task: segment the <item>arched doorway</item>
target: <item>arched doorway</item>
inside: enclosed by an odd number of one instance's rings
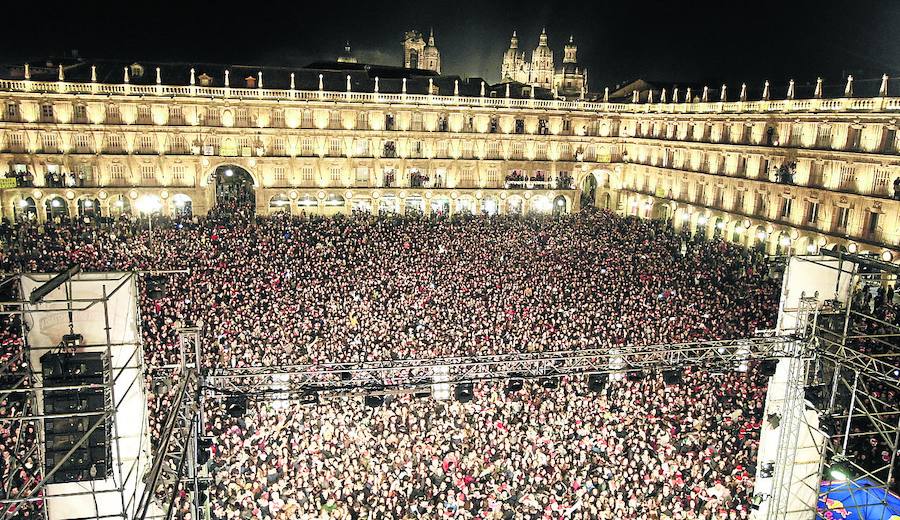
[[[567,201],[565,197],[560,195],[554,199],[553,206],[553,214],[556,216],[564,215],[568,213],[568,206]]]
[[[37,209],[35,201],[32,197],[27,197],[17,201],[14,205],[14,216],[16,221],[32,221],[37,219]]]
[[[100,205],[98,200],[89,198],[83,198],[78,200],[77,205],[78,214],[80,219],[89,219],[93,222],[96,223],[101,216]]]
[[[235,210],[246,209],[253,211],[255,207],[254,180],[248,171],[236,165],[222,165],[217,168],[213,174],[213,178],[215,182],[215,194],[216,206],[228,207]]]
[[[117,219],[124,215],[130,215],[131,211],[131,204],[127,197],[119,195],[109,203],[109,212],[110,216]]]
[[[54,196],[45,200],[46,217],[48,221],[54,221],[57,219],[63,219],[68,218],[68,207],[66,201],[62,197]]]
[[[594,207],[595,205],[596,192],[598,185],[596,177],[593,173],[589,173],[585,178],[582,184],[581,205],[583,207]]]
[[[171,205],[172,203],[171,212],[173,218],[192,218],[192,200],[188,195],[182,194],[175,194],[172,198]]]
[[[671,207],[667,204],[661,203],[657,203],[654,208],[654,213],[653,218],[657,220],[667,221],[670,219]]]

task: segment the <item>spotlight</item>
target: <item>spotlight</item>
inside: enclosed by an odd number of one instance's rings
[[[236,395],[227,397],[225,402],[226,412],[232,417],[237,418],[242,416],[246,413],[247,405],[247,397],[244,395]]]
[[[662,374],[665,385],[677,385],[682,383],[682,374],[681,370],[675,369],[666,369],[668,370],[663,370]]]
[[[770,377],[774,375],[776,371],[777,365],[777,360],[769,359],[765,359],[760,364],[760,370],[763,376]]]
[[[234,173],[232,169],[228,169],[224,172],[227,177],[229,177],[233,176]]]
[[[520,377],[511,377],[507,382],[505,389],[505,393],[509,394],[517,392],[523,389],[524,385],[524,380]],[[511,376],[518,376],[518,374],[511,374]]]
[[[828,466],[825,473],[832,481],[846,481],[852,479],[852,473],[846,458],[836,454],[832,459],[831,463]]]
[[[609,374],[605,373],[599,373],[597,374],[590,374],[588,377],[588,389],[593,392],[597,392],[598,393],[604,390],[609,380]]]
[[[457,401],[461,403],[466,403],[472,400],[473,396],[473,383],[469,382],[464,382],[456,385],[454,389],[454,395]]]
[[[822,414],[819,419],[819,429],[826,437],[831,438],[837,434],[837,419],[833,416],[829,414]]]

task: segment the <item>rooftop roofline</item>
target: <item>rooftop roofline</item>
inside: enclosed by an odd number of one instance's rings
[[[117,84],[92,82],[44,81],[0,79],[0,92],[9,92],[149,97],[170,98],[177,97],[275,101],[386,103],[415,104],[443,106],[485,106],[503,108],[525,108],[634,113],[738,113],[857,112],[900,112],[900,96],[852,97],[852,77],[848,78],[846,97],[770,100],[767,81],[763,100],[746,101],[746,87],[742,88],[739,101],[694,101],[689,89],[682,101],[662,102],[643,102],[636,96],[631,103],[609,102],[609,89],[604,92],[603,101],[585,100],[583,92],[580,99],[573,100],[521,98],[511,97],[508,87],[504,97],[490,97],[485,95],[490,85],[482,81],[481,96],[410,94],[406,92],[405,85],[402,93],[378,93],[378,77],[372,92],[352,91],[348,76],[347,89],[343,91],[324,90],[320,75],[319,90],[215,87],[196,86],[191,69],[191,85],[164,85],[159,81],[154,85],[136,85],[128,83],[126,73],[125,82]],[[887,93],[887,79],[885,75],[880,92]]]

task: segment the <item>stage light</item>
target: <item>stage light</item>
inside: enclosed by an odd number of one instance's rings
[[[84,202],[84,206],[88,208],[94,207],[93,206],[93,201],[89,199],[86,199]]]
[[[720,221],[716,223],[716,228],[720,230],[723,230],[726,226],[725,222],[720,220]]]
[[[124,205],[124,200],[120,199],[119,199],[115,201],[115,205],[120,208],[122,208]]]
[[[21,208],[24,208],[28,206],[28,204],[27,200],[23,199],[19,201],[18,204]]]
[[[772,359],[765,359],[760,364],[760,368],[761,374],[765,377],[770,377],[774,375],[776,371],[778,362]]]
[[[233,395],[227,397],[225,403],[226,412],[233,418],[237,418],[242,416],[246,413],[247,407],[247,397],[244,395]]]
[[[698,218],[698,224],[700,225],[704,225],[708,222],[708,218],[704,216],[702,216]]]
[[[565,206],[565,201],[564,199],[560,199],[558,200],[557,201],[557,205],[561,207]]]
[[[508,380],[505,389],[505,394],[510,394],[522,390],[524,386],[524,380],[520,377],[513,377]],[[511,374],[511,376],[516,376],[519,374]]]
[[[817,248],[815,244],[811,243],[809,244],[808,244],[806,249],[809,254],[815,254],[817,250]]]
[[[56,208],[61,206],[59,199],[55,198],[51,200],[51,206]]]
[[[682,383],[682,371],[678,369],[670,369],[666,370],[663,370],[662,374],[665,385],[676,385]]]
[[[599,392],[603,391],[607,384],[609,380],[609,374],[605,373],[599,373],[597,374],[590,374],[588,377],[588,390],[595,392]]]
[[[472,400],[473,396],[473,383],[469,382],[464,382],[456,385],[454,389],[454,396],[457,401],[461,403],[466,403]]]
[[[852,472],[845,456],[835,455],[828,467],[825,473],[832,481],[846,481],[852,479]]]
[[[690,218],[690,214],[688,213],[682,213],[681,217],[682,221],[688,221]]]
[[[229,177],[233,176],[234,173],[232,169],[228,169],[224,172],[227,177]]]

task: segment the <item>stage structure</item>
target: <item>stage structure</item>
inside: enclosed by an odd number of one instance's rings
[[[900,391],[900,327],[888,321],[870,304],[863,305],[863,294],[874,296],[888,284],[896,283],[898,266],[871,257],[823,250],[821,256],[790,256],[784,276],[777,333],[808,343],[810,355],[781,360],[770,383],[764,415],[755,488],[754,519],[811,520],[827,513],[816,508],[822,504],[840,504],[841,509],[852,510],[855,518],[865,518],[866,508],[886,506],[889,501],[888,484],[896,475],[898,442],[900,438],[900,401],[884,397],[887,390]],[[856,460],[854,447],[873,438],[886,450],[888,460],[866,461]],[[865,493],[870,503],[853,505],[829,497],[830,493],[844,493],[846,486],[834,485],[843,481],[855,482],[854,487]]]
[[[28,484],[14,493],[7,486],[1,500],[4,518],[14,517],[30,503],[41,502],[43,514],[50,520],[132,518],[143,489],[142,479],[150,460],[147,407],[143,376],[143,354],[140,336],[136,277],[135,273],[79,273],[76,265],[57,276],[49,274],[26,274],[5,280],[3,284],[14,284],[23,298],[1,302],[4,314],[18,317],[23,324],[24,350],[12,356],[28,370],[16,371],[7,363],[1,369],[4,396],[17,396],[24,403],[17,413],[0,419],[33,429],[36,436],[28,453],[16,454],[22,458],[34,457],[40,462],[30,468],[22,466],[28,473]]]

